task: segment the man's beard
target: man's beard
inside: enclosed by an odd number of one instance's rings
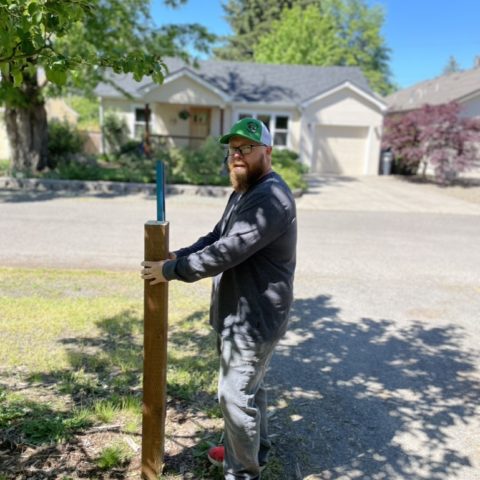
[[[243,170],[239,172],[234,169],[232,164],[230,167],[230,181],[234,190],[237,192],[242,193],[246,192],[247,190],[263,176],[265,172],[263,158],[262,161],[257,163],[253,165],[247,165]]]

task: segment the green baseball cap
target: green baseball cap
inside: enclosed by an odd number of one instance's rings
[[[226,145],[232,137],[237,136],[245,138],[264,145],[271,146],[272,144],[272,138],[270,133],[264,123],[254,118],[243,118],[235,123],[231,128],[229,133],[220,138],[219,142]]]

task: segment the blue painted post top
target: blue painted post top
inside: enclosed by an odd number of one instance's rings
[[[157,221],[164,222],[165,220],[165,172],[164,165],[162,161],[156,161],[156,186],[157,208]]]

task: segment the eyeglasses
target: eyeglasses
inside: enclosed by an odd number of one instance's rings
[[[239,153],[242,157],[251,153],[253,148],[258,147],[265,147],[268,145],[262,144],[257,144],[253,145],[245,145],[238,147],[233,147],[229,146],[227,150],[228,154],[228,156],[232,156],[236,153]]]

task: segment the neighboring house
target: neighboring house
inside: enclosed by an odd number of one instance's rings
[[[76,125],[79,114],[66,104],[64,100],[57,98],[51,98],[46,101],[47,120],[57,119],[62,121],[65,120],[72,125]],[[4,115],[4,108],[0,108],[0,159],[6,159],[10,158],[10,146],[8,140],[5,124]]]
[[[0,160],[5,160],[10,158],[10,149],[6,131],[4,116],[4,108],[0,107]]]
[[[425,104],[436,105],[447,103],[454,101],[460,104],[461,108],[461,115],[468,117],[480,117],[480,64],[473,69],[461,72],[457,72],[444,75],[431,80],[424,81],[406,89],[401,90],[385,98],[388,108],[387,114],[391,114],[409,111],[419,109]]]
[[[378,174],[381,132],[385,105],[382,99],[372,92],[360,70],[355,67],[325,67],[290,65],[275,65],[222,61],[198,61],[198,69],[177,59],[166,59],[169,72],[162,85],[154,84],[148,77],[136,83],[130,75],[111,75],[111,79],[121,90],[108,83],[99,84],[96,91],[101,101],[101,118],[109,111],[115,111],[126,119],[133,138],[142,138],[147,125],[147,111],[150,110],[149,127],[151,133],[163,137],[170,145],[195,147],[208,136],[217,137],[229,129],[232,123],[245,116],[254,116],[263,121],[271,131],[276,148],[288,148],[298,152],[302,161],[314,172],[353,175]]]
[[[469,70],[447,74],[434,79],[421,82],[406,89],[401,90],[385,98],[388,108],[386,115],[391,115],[402,113],[419,109],[426,104],[437,105],[453,102],[460,104],[460,115],[467,118],[480,118],[480,59],[477,58],[475,67]],[[468,173],[476,176],[480,175],[480,167],[476,167],[473,171]],[[430,164],[427,169],[427,173],[434,172]],[[480,144],[478,148],[480,158]]]

